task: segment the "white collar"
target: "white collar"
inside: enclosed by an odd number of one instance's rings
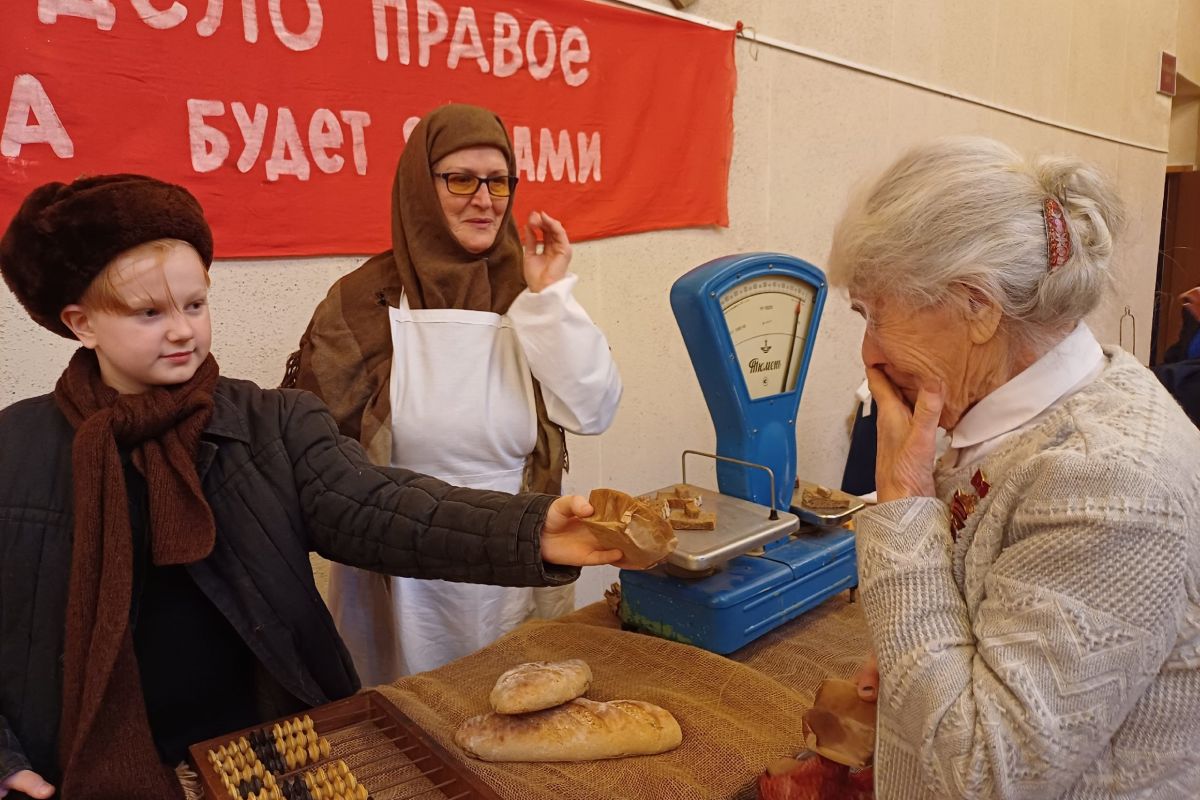
[[[1017,429],[1033,420],[1075,389],[1081,388],[1102,369],[1105,357],[1101,346],[1085,323],[1081,322],[1070,334],[1027,368],[981,400],[966,413],[950,433],[950,448],[960,449],[974,446]]]

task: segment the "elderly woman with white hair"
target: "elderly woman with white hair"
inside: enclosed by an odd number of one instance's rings
[[[830,276],[848,289],[853,306],[867,321],[861,350],[878,408],[877,505],[858,516],[860,595],[876,651],[878,683],[877,797],[1200,798],[1200,434],[1148,370],[1121,349],[1102,347],[1083,321],[1110,282],[1113,242],[1122,219],[1118,200],[1097,169],[1067,158],[1046,158],[1030,163],[996,141],[968,138],[941,140],[906,153],[853,203],[835,230]],[[935,463],[935,433],[939,426],[949,433],[949,450]]]

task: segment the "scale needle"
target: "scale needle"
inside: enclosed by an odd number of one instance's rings
[[[788,349],[788,356],[783,375],[783,384],[781,388],[781,393],[786,392],[790,383],[789,376],[796,347],[796,338],[803,301],[798,301],[796,305],[792,331]]]

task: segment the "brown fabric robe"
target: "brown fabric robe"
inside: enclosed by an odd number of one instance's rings
[[[333,285],[312,318],[296,352],[289,357],[282,386],[310,390],[326,401],[343,434],[359,440],[374,463],[385,465],[391,462],[392,426],[389,394],[392,345],[388,307],[397,307],[403,293],[411,308],[451,308],[504,313],[525,287],[522,248],[509,201],[495,244],[481,255],[463,249],[449,229],[437,195],[432,165],[452,152],[474,146],[494,146],[505,155],[510,174],[517,174],[510,142],[500,119],[487,110],[467,105],[446,105],[432,112],[416,125],[400,158],[393,187],[392,222],[392,250],[377,255]],[[558,494],[567,460],[564,431],[548,419],[539,384],[533,382],[538,425],[536,445],[527,462],[522,490]]]

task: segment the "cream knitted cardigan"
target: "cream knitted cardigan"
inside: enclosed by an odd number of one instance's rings
[[[1149,371],[1123,351],[1106,350],[1107,366],[1098,378],[977,464],[935,472],[938,498],[912,498],[881,504],[857,516],[861,600],[875,645],[882,679],[878,703],[877,798],[1200,798],[1200,434]],[[955,490],[971,491],[970,476],[980,466],[992,486],[954,541],[947,508]]]

